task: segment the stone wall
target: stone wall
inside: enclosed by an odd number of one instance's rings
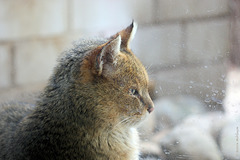
[[[157,87],[156,94],[160,96],[165,96],[179,94],[190,94],[201,98],[212,106],[212,102],[221,104],[225,91],[226,61],[228,57],[229,50],[230,12],[227,0],[181,0],[117,0],[113,1],[109,0],[49,0],[17,0],[0,0],[0,98],[20,90],[30,92],[42,88],[51,73],[53,68],[60,53],[71,46],[71,42],[82,37],[91,36],[110,35],[130,24],[133,18],[137,21],[139,26],[138,31],[132,45],[133,50],[148,68],[151,78],[157,82]]]

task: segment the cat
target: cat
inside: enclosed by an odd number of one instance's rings
[[[67,51],[60,59],[42,94],[34,107],[26,104],[11,104],[5,105],[0,108],[0,159],[15,160],[32,160],[59,159],[99,160],[135,160],[139,159],[138,133],[136,128],[155,107],[149,95],[148,88],[148,75],[143,65],[133,53],[129,46],[135,34],[137,26],[134,21],[130,26],[114,35],[109,38],[100,38],[84,40],[80,40],[73,48]]]

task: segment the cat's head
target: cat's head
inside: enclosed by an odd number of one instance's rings
[[[109,38],[107,42],[96,47],[92,50],[89,53],[84,59],[81,66],[81,84],[85,85],[86,92],[90,92],[89,95],[92,100],[97,102],[97,104],[94,108],[98,113],[102,115],[102,119],[117,124],[134,125],[136,124],[146,117],[146,115],[153,111],[154,105],[149,95],[148,88],[148,84],[149,82],[147,72],[142,64],[133,53],[129,47],[130,42],[133,38],[136,31],[137,25],[133,22],[130,26]]]

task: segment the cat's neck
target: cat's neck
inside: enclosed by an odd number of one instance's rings
[[[120,160],[125,159],[138,160],[139,152],[139,146],[138,148],[139,139],[137,130],[134,128],[128,128],[118,127],[118,129],[114,129],[110,131],[103,131],[101,135],[99,135],[99,141],[101,145],[100,146],[104,148],[104,154],[108,154],[106,155],[110,158],[108,159],[115,159]]]

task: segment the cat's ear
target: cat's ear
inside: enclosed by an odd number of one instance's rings
[[[117,58],[116,58],[120,51],[121,40],[121,36],[119,34],[117,37],[104,44],[98,51],[94,59],[94,71],[98,76],[102,75],[106,77],[114,73],[116,62],[117,64]]]
[[[120,35],[122,39],[121,44],[121,48],[129,48],[129,45],[130,43],[133,39],[135,35],[137,28],[137,23],[133,21],[131,25],[126,28],[115,35],[111,37],[117,37],[115,36]]]

